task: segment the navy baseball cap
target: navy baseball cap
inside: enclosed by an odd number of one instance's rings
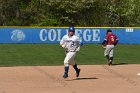
[[[70,26],[69,29],[69,31],[74,32],[75,32],[75,30],[74,26]]]
[[[112,30],[108,29],[107,32],[108,34],[108,32],[112,32]]]

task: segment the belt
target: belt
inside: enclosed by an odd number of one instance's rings
[[[109,45],[115,45],[113,44],[106,44]]]
[[[77,52],[75,51],[65,51],[68,52]]]

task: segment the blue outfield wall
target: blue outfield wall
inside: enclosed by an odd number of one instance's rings
[[[0,30],[0,43],[49,43],[47,44],[55,43],[59,43],[62,37],[68,32],[68,28],[67,27],[61,28],[62,27],[54,28],[56,27],[52,28],[53,27],[49,28],[45,27],[40,28],[26,27],[9,27],[11,28],[5,27],[1,27]],[[77,27],[76,30],[75,34],[81,38],[84,44],[85,43],[97,43],[95,44],[101,43],[104,39],[106,33],[107,27],[105,28],[90,28],[86,27],[82,28],[83,27]],[[117,35],[119,39],[119,43],[124,44],[140,44],[140,28],[108,28],[113,30],[113,33]]]

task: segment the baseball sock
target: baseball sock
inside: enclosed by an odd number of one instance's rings
[[[107,60],[109,61],[109,57],[110,56],[106,55]]]
[[[65,66],[64,68],[65,70],[65,74],[68,74],[69,68],[69,66]]]
[[[109,60],[113,61],[113,57],[110,57]]]
[[[74,68],[77,73],[79,70],[77,66],[77,64],[76,64],[72,66],[74,67],[72,68]]]

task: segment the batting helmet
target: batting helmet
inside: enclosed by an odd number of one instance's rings
[[[74,26],[70,26],[69,29],[70,32],[75,32],[75,30]]]

